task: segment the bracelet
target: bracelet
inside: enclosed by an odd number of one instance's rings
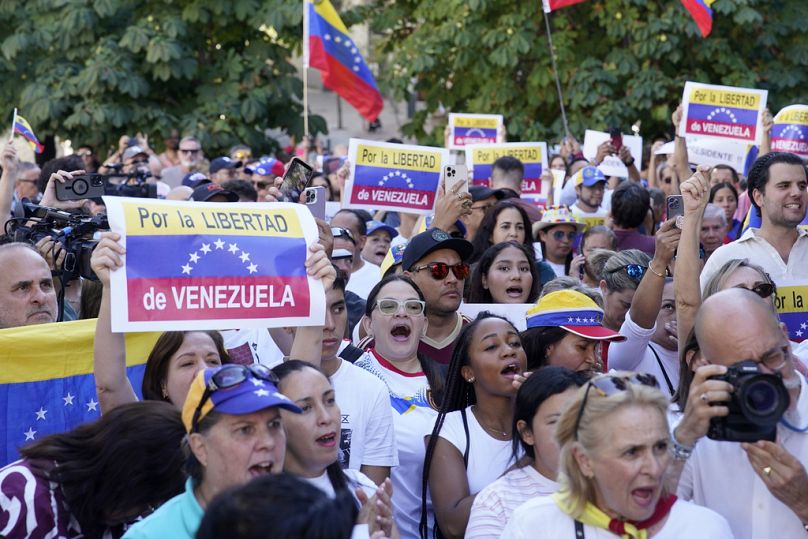
[[[655,275],[659,277],[664,279],[666,276],[665,274],[661,273],[658,272],[654,270],[651,263],[649,262],[648,266],[648,270],[650,271]]]
[[[629,167],[635,164],[635,160],[632,156],[630,159],[630,160],[625,161],[624,164],[625,166]]]
[[[678,442],[675,435],[675,429],[671,436],[671,442],[670,452],[672,456],[675,460],[683,461],[688,459],[692,454],[694,448],[685,446]]]

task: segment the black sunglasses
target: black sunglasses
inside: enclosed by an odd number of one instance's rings
[[[436,280],[441,280],[447,277],[451,269],[455,276],[458,280],[463,280],[467,278],[469,274],[469,265],[463,262],[453,265],[441,262],[433,262],[422,266],[412,268],[411,271],[420,271],[426,269],[428,269],[432,278]]]
[[[213,375],[207,384],[199,403],[196,408],[191,423],[191,432],[198,432],[198,424],[202,409],[207,401],[215,391],[234,387],[246,381],[251,377],[256,379],[268,381],[276,385],[280,382],[276,374],[264,365],[260,364],[243,365],[231,364],[223,367]]]
[[[356,241],[352,233],[348,230],[343,228],[337,227],[332,227],[331,232],[334,238],[344,237],[350,241],[356,246]]]
[[[650,374],[639,373],[626,376],[622,375],[603,374],[596,377],[589,381],[576,418],[574,429],[574,436],[577,441],[578,437],[578,431],[590,390],[594,388],[601,396],[606,397],[621,391],[625,391],[629,385],[642,385],[659,389],[659,385],[656,377]]]
[[[608,273],[614,273],[621,270],[625,270],[627,275],[631,279],[635,282],[639,283],[642,279],[647,270],[648,267],[637,264],[627,264],[627,265],[608,270]]]
[[[776,288],[774,284],[770,283],[760,283],[750,288],[743,286],[738,286],[738,288],[743,288],[752,292],[764,299],[768,299],[776,292]]]

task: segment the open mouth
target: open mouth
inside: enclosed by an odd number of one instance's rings
[[[394,340],[400,342],[408,340],[411,333],[411,328],[405,325],[396,325],[391,329],[390,333]]]
[[[329,448],[336,446],[336,432],[332,432],[327,434],[316,439],[315,442],[319,445]]]
[[[271,475],[273,467],[273,462],[263,462],[254,465],[249,468],[249,472],[252,477],[257,477],[265,475]]]
[[[512,378],[520,373],[519,365],[516,363],[512,363],[505,366],[501,371],[501,375]]]
[[[650,487],[645,487],[641,488],[638,488],[631,491],[632,497],[635,502],[639,505],[643,507],[647,507],[651,505],[653,501],[655,489]]]
[[[520,286],[511,286],[513,287],[508,287],[506,290],[506,294],[508,297],[517,298],[521,298],[523,294],[524,289]]]

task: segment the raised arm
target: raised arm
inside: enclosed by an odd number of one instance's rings
[[[0,158],[2,161],[2,175],[0,175],[0,214],[3,226],[10,217],[13,195],[17,178],[18,166],[18,161],[16,149],[14,142],[10,139],[3,148]],[[5,235],[5,228],[0,234]]]
[[[763,133],[762,140],[758,154],[758,158],[771,152],[771,137],[773,125],[774,124],[772,115],[768,108],[766,108],[763,113],[762,118]]]
[[[673,165],[676,172],[673,178],[672,191],[673,194],[680,194],[680,178],[690,177],[690,169],[688,152],[685,138],[678,135],[679,126],[681,122],[683,113],[681,104],[679,105],[672,115],[672,120],[674,129],[675,137],[673,160]]]
[[[303,326],[296,329],[289,356],[294,359],[302,360],[319,366],[322,358],[322,346],[323,326]],[[325,290],[329,290],[333,285],[336,275],[336,270],[327,256],[323,245],[314,242],[309,248],[310,253],[305,264],[308,276],[321,280]]]
[[[638,287],[631,304],[630,311],[631,319],[640,327],[650,329],[655,325],[657,316],[660,308],[665,281],[666,271],[673,258],[679,243],[681,232],[675,225],[675,219],[669,219],[662,224],[655,237],[655,253],[653,259],[649,262],[649,266]]]

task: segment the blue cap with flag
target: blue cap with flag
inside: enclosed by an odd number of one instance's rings
[[[576,186],[582,185],[586,187],[591,187],[600,182],[605,182],[606,178],[602,171],[594,166],[586,166],[573,175],[573,185]]]
[[[627,338],[612,330],[602,326],[604,312],[592,299],[581,293],[573,290],[561,290],[543,295],[536,304],[526,312],[527,328],[544,327],[560,327],[573,334],[589,339],[615,341],[623,341]]]

